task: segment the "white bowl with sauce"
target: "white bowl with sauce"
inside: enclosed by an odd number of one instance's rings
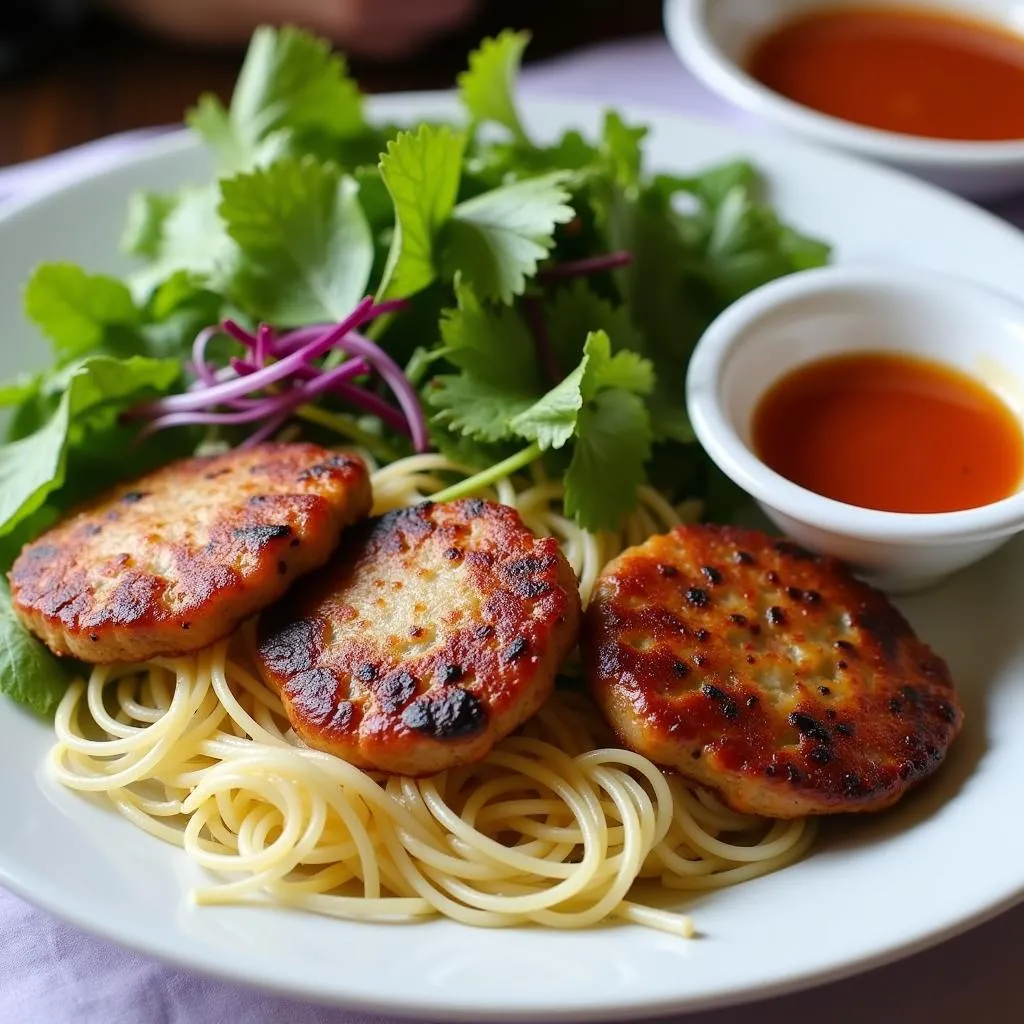
[[[1004,497],[979,506],[939,512],[893,512],[832,499],[798,484],[772,469],[755,451],[754,416],[773,387],[799,369],[832,357],[886,353],[927,359],[965,375],[997,399],[1024,452],[1024,306],[977,285],[941,275],[889,267],[832,267],[795,274],[762,287],[732,305],[706,330],[691,359],[687,379],[687,406],[697,438],[720,469],[751,496],[781,532],[811,550],[840,557],[870,582],[894,593],[925,587],[986,556],[1024,527],[1024,467],[1018,463]]]
[[[891,165],[971,198],[993,199],[1024,191],[1024,137],[995,140],[969,140],[931,137],[878,128],[827,114],[789,98],[759,81],[747,69],[748,60],[759,44],[777,30],[808,14],[835,9],[846,11],[889,9],[900,12],[940,13],[982,22],[1002,32],[1004,42],[1016,48],[1016,38],[1020,39],[1020,61],[1024,67],[1024,4],[1019,0],[665,0],[664,19],[667,38],[677,54],[702,83],[738,107],[761,117],[767,125],[790,134]],[[1024,102],[1011,101],[1014,109],[1024,108]]]

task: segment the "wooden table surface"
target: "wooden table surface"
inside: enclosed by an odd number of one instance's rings
[[[111,133],[144,126],[176,122],[203,90],[228,96],[242,56],[241,51],[205,51],[154,39],[109,22],[95,21],[54,51],[46,63],[0,82],[0,165],[31,159]],[[506,26],[531,29],[534,36],[527,58],[534,61],[608,39],[659,31],[661,0],[589,0],[588,4],[570,5],[554,0],[490,0],[476,24],[411,60],[390,64],[352,61],[352,71],[367,93],[451,86],[469,51],[479,38]],[[576,7],[579,13],[574,18],[568,8]]]

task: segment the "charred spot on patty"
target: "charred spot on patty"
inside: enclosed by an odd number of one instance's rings
[[[623,552],[600,576],[585,618],[582,647],[588,681],[595,699],[624,745],[714,790],[736,811],[776,817],[882,809],[935,770],[962,726],[962,715],[947,667],[919,638],[885,596],[854,577],[842,564],[758,532],[729,527],[684,526]],[[707,566],[731,566],[718,582],[710,581]]]
[[[307,744],[366,768],[403,775],[427,775],[479,759],[498,740],[535,712],[552,689],[559,666],[575,642],[579,620],[579,595],[574,577],[553,539],[535,537],[511,508],[474,500],[448,503],[425,503],[391,512],[348,531],[333,561],[263,616],[258,626],[260,669],[265,679],[280,692],[291,724]],[[282,621],[295,621],[298,644],[308,637],[309,663],[351,683],[335,697],[353,703],[353,726],[345,733],[325,728],[289,698],[289,657],[280,654]],[[315,623],[312,635],[302,623]]]

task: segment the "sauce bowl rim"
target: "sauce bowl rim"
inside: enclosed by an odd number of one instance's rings
[[[789,99],[759,82],[722,51],[709,27],[708,13],[713,0],[665,0],[665,32],[673,47],[694,74],[704,85],[736,105],[793,132],[811,137],[822,143],[880,159],[935,167],[1010,166],[1024,161],[1024,140],[951,140],[911,135],[863,125],[824,113]],[[979,14],[977,8],[960,0],[930,0],[928,7],[957,14]],[[842,5],[822,2],[823,9]],[[1024,49],[1024,33],[1019,34]]]
[[[756,330],[747,330],[768,314],[806,297],[868,289],[940,291],[945,299],[957,302],[981,302],[1010,320],[1024,324],[1024,306],[1012,298],[952,275],[877,264],[863,267],[831,266],[798,272],[761,286],[729,306],[706,330],[691,355],[686,380],[686,407],[697,439],[720,470],[751,497],[789,517],[819,529],[865,541],[915,543],[967,541],[1009,535],[1024,528],[1024,486],[999,501],[963,510],[933,513],[888,512],[849,504],[815,493],[787,479],[763,462],[741,436],[723,406],[722,384],[725,368],[736,351],[756,338]],[[949,365],[938,345],[933,352],[916,353]],[[753,403],[754,408],[774,381],[765,381]],[[1015,410],[1015,416],[1024,432],[1024,414]],[[791,369],[810,364],[811,359],[795,364]]]

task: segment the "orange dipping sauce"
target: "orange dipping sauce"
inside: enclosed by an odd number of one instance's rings
[[[1016,491],[1024,473],[1024,436],[1018,419],[999,397],[971,377],[942,364],[911,356],[887,354],[857,354],[821,360],[796,369],[772,386],[756,408],[752,426],[754,449],[763,462],[787,479],[813,492],[852,505],[891,512],[936,513],[974,508],[1003,499]]]
[[[910,135],[951,140],[1024,140],[1024,38],[996,25],[939,9],[857,6],[811,12],[784,23],[755,46],[746,64],[750,74],[768,88],[798,103],[849,122]]]

